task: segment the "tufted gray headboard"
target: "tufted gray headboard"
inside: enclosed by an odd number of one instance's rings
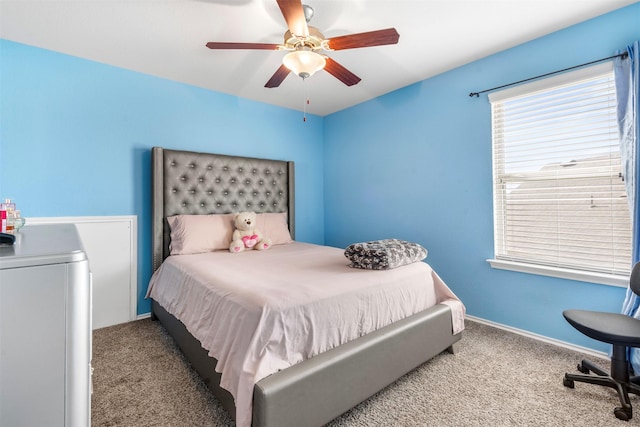
[[[295,239],[294,180],[294,163],[287,161],[261,159],[166,149],[155,146],[152,150],[152,220],[153,272],[169,254],[170,233],[166,217],[182,214],[222,214],[250,210],[258,213],[269,212],[287,212],[291,236]]]

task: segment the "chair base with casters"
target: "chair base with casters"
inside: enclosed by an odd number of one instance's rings
[[[640,347],[640,320],[622,314],[579,310],[567,310],[562,313],[567,321],[581,332],[590,337],[613,345],[610,374],[604,371],[588,360],[582,360],[577,369],[583,374],[576,374],[566,373],[563,379],[564,386],[574,388],[576,381],[609,387],[617,391],[621,406],[614,409],[614,415],[620,420],[631,420],[633,413],[629,393],[640,395],[640,376],[630,376],[630,366],[627,355],[627,348],[632,347]]]

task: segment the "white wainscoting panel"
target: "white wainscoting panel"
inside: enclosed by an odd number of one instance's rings
[[[97,329],[136,320],[137,308],[137,216],[102,216],[100,217],[42,217],[26,218],[26,226],[37,224],[74,223],[77,228],[88,258],[93,280],[93,312],[92,319],[93,329]]]

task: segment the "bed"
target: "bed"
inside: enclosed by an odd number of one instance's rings
[[[152,317],[159,320],[177,343],[186,357],[224,407],[241,426],[251,425],[255,427],[320,426],[330,421],[436,355],[447,350],[453,353],[464,329],[464,307],[426,263],[420,262],[396,269],[408,276],[428,272],[433,279],[436,297],[425,298],[424,308],[400,319],[389,320],[341,343],[322,346],[305,356],[295,355],[295,362],[285,365],[265,361],[273,372],[261,370],[249,384],[253,386],[247,396],[239,398],[240,388],[228,387],[230,375],[218,365],[230,365],[225,357],[214,358],[210,353],[215,352],[215,339],[203,333],[200,317],[187,313],[169,301],[158,302],[164,297],[152,298]],[[154,147],[152,151],[153,259],[154,280],[159,281],[155,276],[166,276],[171,283],[171,293],[182,282],[177,273],[194,276],[183,280],[188,283],[212,270],[224,271],[223,266],[253,257],[257,262],[274,263],[278,256],[292,257],[307,253],[311,254],[303,259],[320,259],[326,251],[333,267],[338,263],[349,274],[363,276],[373,274],[377,280],[391,273],[350,270],[346,257],[339,261],[334,248],[328,249],[295,241],[294,162],[192,152]],[[281,215],[286,221],[292,242],[271,248],[263,253],[232,254],[223,250],[205,254],[169,257],[171,232],[167,218],[182,216],[218,216],[249,209],[263,215]],[[328,280],[325,298],[333,308],[338,300],[330,285],[339,279]],[[200,306],[199,302],[211,299],[209,294],[192,297],[188,306]],[[217,262],[220,268],[198,268],[206,262]],[[309,264],[300,269],[308,271],[316,268],[316,264]],[[277,301],[268,292],[262,299]],[[255,314],[259,322],[269,316]],[[307,319],[313,316],[306,313],[299,318]],[[287,318],[279,312],[277,319]],[[246,360],[242,366],[242,372],[246,371]],[[249,404],[248,416],[243,410]]]

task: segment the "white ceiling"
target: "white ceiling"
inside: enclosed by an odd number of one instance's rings
[[[207,41],[282,43],[286,25],[275,0],[0,0],[0,37],[7,39],[217,91],[296,110],[303,110],[305,89],[310,101],[307,112],[324,116],[500,51],[633,3],[637,0],[303,0],[316,10],[310,24],[322,31],[327,38],[348,34],[395,27],[400,35],[399,44],[329,52],[329,56],[363,79],[358,85],[348,87],[323,70],[306,80],[304,88],[302,79],[291,73],[278,88],[268,89],[263,86],[280,65],[285,52],[264,50],[214,51],[204,47]]]

